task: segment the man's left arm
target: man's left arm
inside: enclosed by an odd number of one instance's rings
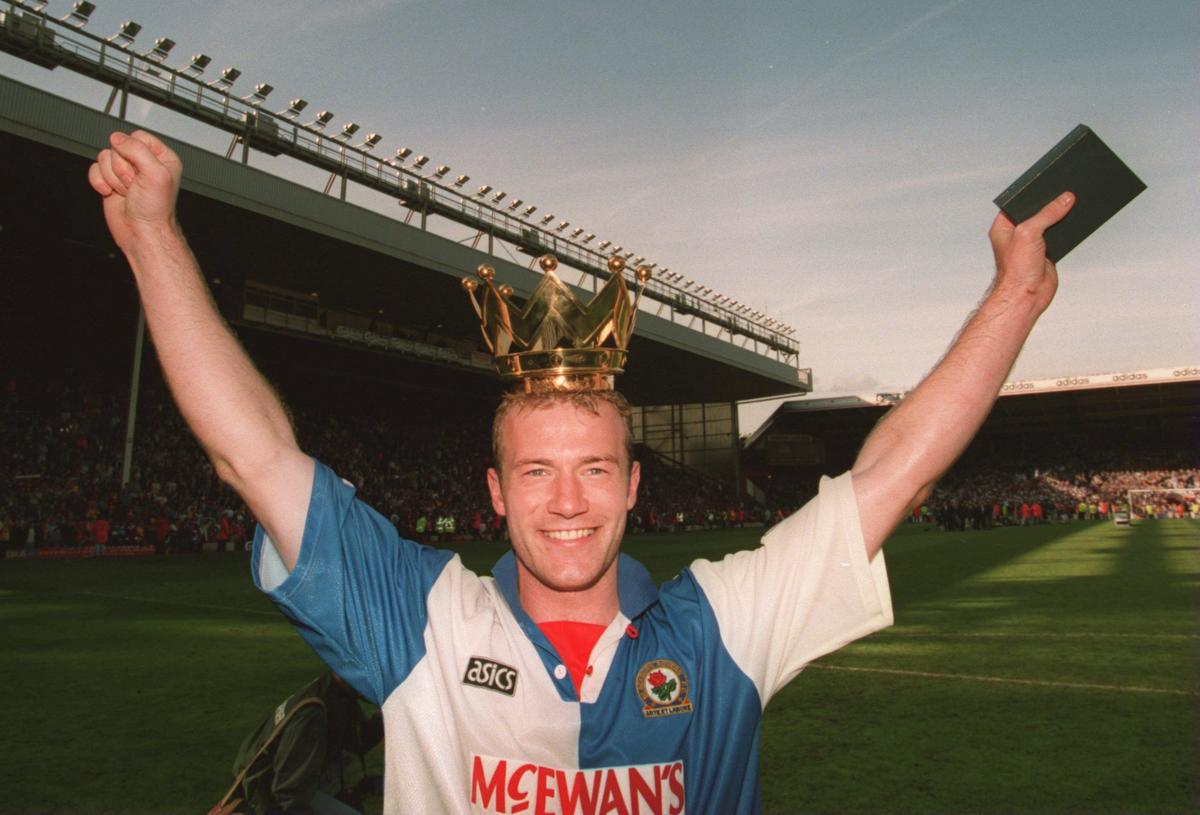
[[[927,498],[937,480],[963,452],[987,416],[1028,335],[1055,295],[1058,283],[1056,268],[1045,256],[1044,231],[1064,217],[1074,204],[1074,196],[1067,192],[1016,227],[1003,213],[998,214],[989,232],[997,269],[991,288],[941,360],[916,389],[886,415],[868,437],[851,470],[866,550],[872,559],[896,525],[910,510]]]

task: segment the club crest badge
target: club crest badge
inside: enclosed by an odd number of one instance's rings
[[[643,703],[642,713],[645,718],[655,718],[684,713],[692,713],[693,705],[688,697],[689,684],[686,674],[678,663],[667,659],[659,659],[643,664],[635,679],[636,690]]]

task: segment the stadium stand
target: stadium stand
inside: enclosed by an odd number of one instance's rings
[[[1180,368],[1008,383],[989,418],[965,454],[942,479],[915,521],[929,521],[954,530],[1055,520],[1107,518],[1129,501],[1131,491],[1152,490],[1134,511],[1140,518],[1197,514],[1196,491],[1200,475],[1200,370]],[[773,505],[813,493],[819,475],[847,468],[871,428],[902,394],[880,394],[870,397],[842,397],[785,403],[746,443],[744,471]]]
[[[14,488],[0,492],[0,538],[13,553],[66,550],[84,554],[135,547],[147,553],[241,549],[253,534],[254,520],[238,496],[221,484],[170,400],[161,379],[149,376],[143,386],[130,482],[122,488],[120,467],[125,429],[123,396],[74,382],[23,382],[8,376],[0,433],[12,454],[5,460],[0,478]],[[390,520],[405,537],[431,542],[500,538],[504,528],[492,510],[484,484],[491,454],[487,403],[443,399],[436,411],[425,410],[421,399],[416,410],[397,408],[404,400],[365,398],[342,402],[346,387],[329,382],[289,401],[303,446],[357,486],[361,496]],[[642,492],[633,526],[648,532],[748,522],[729,487],[641,451],[645,463]]]
[[[122,488],[120,467],[125,431],[126,400],[116,389],[80,380],[27,381],[6,374],[0,428],[8,454],[0,476],[10,488],[0,493],[0,544],[11,553],[60,554],[183,552],[242,549],[253,534],[254,520],[237,495],[219,482],[156,375],[144,377],[130,482]],[[353,399],[345,400],[347,384],[331,378],[313,387],[313,371],[304,370],[305,388],[284,388],[304,446],[357,486],[360,494],[408,537],[431,542],[502,538],[504,525],[493,513],[483,482],[491,459],[486,400],[441,400],[437,411],[425,410],[423,399],[400,399],[386,384],[364,382]],[[1001,453],[991,445],[978,446],[948,473],[914,521],[935,523],[947,529],[984,529],[994,525],[1108,518],[1133,490],[1159,489],[1149,509],[1138,507],[1148,517],[1196,514],[1195,491],[1200,485],[1196,447],[1161,439],[1156,444],[1134,433],[1120,440],[1084,436],[1079,448],[1051,434],[1029,438],[1030,445]],[[643,477],[639,503],[630,519],[630,529],[646,532],[767,524],[795,510],[815,487],[809,478],[788,467],[774,469],[763,504],[738,498],[727,486],[640,449]]]

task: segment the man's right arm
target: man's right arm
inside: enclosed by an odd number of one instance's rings
[[[313,477],[314,462],[298,448],[291,423],[276,393],[256,369],[218,313],[174,214],[182,169],[179,158],[156,137],[142,130],[131,134],[115,133],[89,170],[89,182],[102,197],[105,218],[112,235],[130,263],[160,363],[180,411],[214,465],[217,474],[240,494],[267,532],[289,571],[298,558]]]

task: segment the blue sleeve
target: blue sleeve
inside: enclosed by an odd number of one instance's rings
[[[401,539],[392,523],[355,497],[355,488],[317,461],[298,562],[289,575],[261,525],[255,535],[252,563],[254,583],[267,594],[324,662],[374,703],[380,705],[423,656],[428,593],[453,554]]]

